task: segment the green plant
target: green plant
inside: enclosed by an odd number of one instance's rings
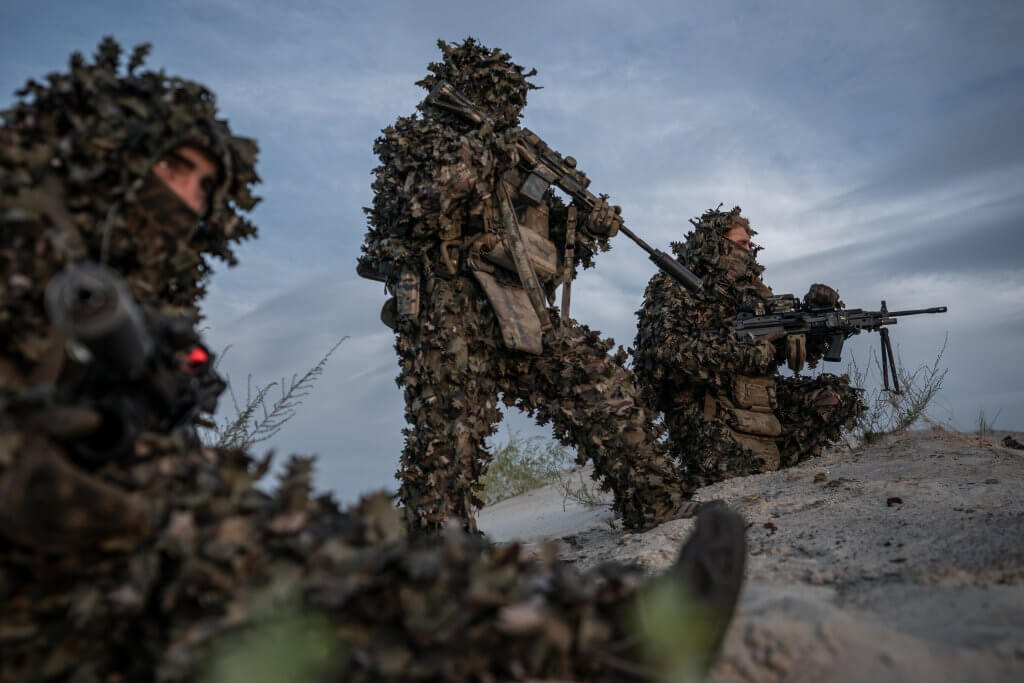
[[[290,579],[277,579],[268,586],[248,597],[244,604],[245,620],[213,642],[211,650],[203,668],[202,683],[304,683],[324,679],[333,663],[344,659],[346,644],[326,615],[302,609],[297,584]]]
[[[897,375],[901,392],[885,391],[878,386],[877,378],[882,375],[881,361],[873,349],[863,369],[857,364],[855,357],[851,360],[848,372],[854,385],[865,388],[864,399],[867,409],[851,432],[853,436],[860,439],[865,443],[871,443],[886,435],[904,431],[919,421],[927,419],[926,410],[941,389],[948,370],[941,365],[948,343],[948,333],[932,364],[920,366],[911,372],[904,368],[901,355],[897,348]]]
[[[228,392],[231,398],[235,413],[234,417],[225,419],[204,434],[204,441],[207,445],[222,448],[233,448],[246,449],[255,444],[267,441],[276,435],[286,423],[294,417],[304,398],[309,395],[316,381],[322,374],[331,355],[349,337],[345,336],[339,339],[314,366],[301,376],[293,375],[288,383],[284,379],[253,388],[251,372],[248,376],[245,404],[239,404],[229,377],[227,381]],[[271,390],[279,388],[280,397],[268,405]],[[231,347],[227,347],[220,355],[221,360]]]
[[[524,438],[517,432],[510,432],[507,441],[495,449],[487,470],[480,480],[480,496],[486,504],[491,504],[551,483],[560,472],[571,466],[572,456],[565,447],[554,441],[538,436]]]
[[[699,604],[687,587],[673,577],[671,571],[657,579],[648,587],[638,593],[633,616],[636,630],[640,637],[646,659],[653,671],[641,672],[661,683],[698,683],[704,678],[703,674],[715,653],[714,630],[711,626],[716,616]]]

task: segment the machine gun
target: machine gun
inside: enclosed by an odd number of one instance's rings
[[[947,306],[889,312],[885,299],[877,311],[858,309],[808,307],[791,294],[769,297],[766,309],[739,313],[733,325],[737,337],[763,337],[774,338],[803,333],[809,338],[823,339],[825,347],[824,360],[832,362],[840,361],[844,342],[849,338],[863,331],[876,331],[880,332],[884,390],[889,390],[889,372],[892,376],[894,393],[900,393],[894,356],[887,326],[897,324],[898,318],[922,314],[945,313]]]
[[[520,189],[521,194],[534,203],[539,203],[550,186],[555,185],[575,200],[578,205],[591,211],[601,199],[587,189],[591,181],[584,173],[576,168],[576,160],[570,156],[564,157],[549,147],[536,133],[522,127],[516,146],[521,165],[527,176]],[[446,81],[438,81],[425,100],[426,104],[458,114],[467,120],[480,125],[491,122],[491,117],[487,112],[470,101]],[[687,289],[698,292],[703,285],[701,279],[670,255],[649,245],[624,225],[620,224],[619,229],[630,239],[647,252],[651,261]]]
[[[61,407],[60,415],[77,415],[82,428],[67,433],[79,457],[95,463],[130,451],[138,434],[146,430],[179,435],[194,441],[196,424],[202,424],[201,412],[212,412],[225,384],[213,368],[212,356],[199,340],[194,317],[169,315],[138,304],[119,274],[92,262],[75,263],[51,278],[43,297],[50,321],[65,340],[70,361],[46,402]]]

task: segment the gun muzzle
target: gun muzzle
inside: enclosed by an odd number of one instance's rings
[[[47,312],[53,324],[65,330],[71,338],[84,345],[99,364],[110,371],[128,379],[136,379],[141,376],[154,345],[148,333],[142,312],[122,278],[113,271],[93,263],[81,263],[70,266],[53,277],[47,286],[44,297]]]

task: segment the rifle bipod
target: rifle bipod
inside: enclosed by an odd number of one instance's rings
[[[901,394],[898,377],[888,328],[883,327],[879,329],[881,349],[881,362],[883,377],[883,391],[890,391],[889,384],[889,371],[891,370],[893,385],[892,393],[897,394]]]

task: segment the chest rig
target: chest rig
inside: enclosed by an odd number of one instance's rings
[[[509,170],[497,180],[493,194],[487,201],[484,212],[484,232],[473,241],[468,252],[467,265],[485,293],[498,321],[504,345],[509,349],[538,354],[542,352],[544,335],[552,333],[553,327],[548,310],[550,291],[563,274],[557,247],[550,237],[550,211],[542,192],[536,197],[522,191],[524,174],[517,170]]]

